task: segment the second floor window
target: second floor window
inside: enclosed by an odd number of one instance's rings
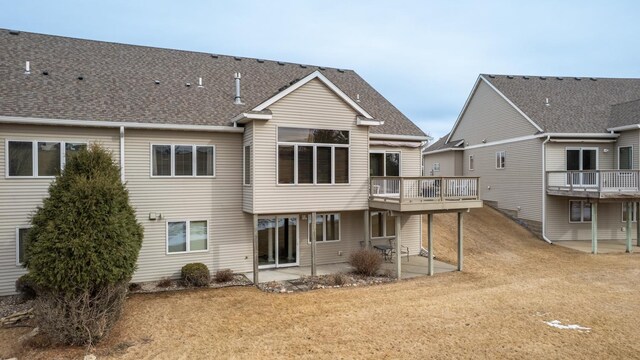
[[[7,173],[9,177],[53,177],[59,174],[64,165],[69,158],[81,150],[86,148],[87,144],[83,143],[52,141],[17,141],[9,140],[7,149],[8,169]]]
[[[215,176],[215,146],[195,145],[152,145],[151,153],[151,176],[158,177],[185,176],[211,177]]]
[[[633,168],[633,154],[632,147],[630,146],[627,146],[623,147],[619,147],[618,150],[618,169],[623,170],[628,170]]]
[[[278,157],[277,176],[279,184],[344,184],[349,183],[350,156],[349,151],[349,131],[282,127],[278,129]]]
[[[498,151],[500,152],[496,152],[496,169],[504,169],[506,165],[506,152],[504,151]]]
[[[469,155],[469,170],[472,171],[474,170],[474,155]]]

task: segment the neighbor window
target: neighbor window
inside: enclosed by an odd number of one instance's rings
[[[591,204],[586,201],[569,201],[570,222],[591,222]]]
[[[474,155],[469,155],[469,170],[473,171],[474,169]]]
[[[371,237],[374,238],[392,237],[396,235],[396,217],[387,215],[387,212],[372,212],[370,221],[371,223]]]
[[[400,176],[400,171],[401,157],[400,152],[370,152],[370,166],[370,176]]]
[[[340,241],[340,222],[341,218],[339,213],[334,213],[332,214],[317,214],[315,219],[316,233],[316,241],[319,242]],[[311,239],[311,230],[309,233],[309,239]],[[312,227],[315,224],[311,224]]]
[[[349,131],[297,128],[288,128],[284,127],[278,129],[278,184],[340,184],[349,182]]]
[[[208,248],[208,222],[204,220],[192,221],[188,220],[184,221],[167,221],[167,253],[178,253],[202,251],[206,251]]]
[[[209,176],[215,176],[215,147],[209,145],[205,146],[195,145],[152,145],[151,154],[151,170],[152,176],[163,177],[177,176],[178,177]]]
[[[618,150],[618,169],[623,170],[628,170],[633,168],[633,153],[632,146],[627,146],[625,147],[619,147]]]
[[[440,163],[434,163],[433,166],[433,171],[435,172],[439,172],[440,170]]]
[[[87,147],[87,143],[79,143],[55,141],[8,141],[7,157],[8,163],[7,175],[11,177],[53,177],[59,174],[65,163],[74,155],[81,150]]]
[[[29,226],[22,226],[16,228],[16,265],[22,265],[26,259],[25,249],[26,245],[27,235],[30,228]]]
[[[496,152],[496,169],[504,169],[506,164],[506,152],[504,151],[498,151],[500,152]]]
[[[244,157],[243,159],[244,163],[243,167],[244,179],[244,185],[251,185],[251,147],[250,145],[246,145],[245,147],[244,145]]]
[[[638,219],[637,204],[636,202],[632,203],[632,220],[633,222],[637,222]],[[621,204],[622,212],[622,222],[626,222],[627,212],[627,208],[625,203],[623,203]]]

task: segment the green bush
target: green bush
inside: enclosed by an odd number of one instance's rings
[[[375,276],[378,271],[381,267],[383,262],[383,258],[379,252],[372,249],[360,249],[350,255],[349,260],[349,264],[354,268],[354,272],[362,275],[369,276]]]
[[[232,281],[234,278],[234,274],[232,270],[230,269],[221,269],[216,272],[214,278],[216,282],[221,283]]]
[[[16,290],[22,297],[22,299],[27,300],[34,299],[36,296],[36,287],[32,277],[28,272],[27,274],[23,275],[16,280],[15,285]]]
[[[113,324],[119,314],[124,295],[117,292],[122,291],[126,294],[126,286],[136,268],[136,263],[143,237],[143,228],[136,220],[134,210],[130,205],[128,193],[120,178],[120,171],[108,151],[97,145],[92,145],[89,149],[81,151],[69,159],[64,170],[50,185],[48,196],[32,217],[26,245],[26,266],[39,291],[46,295],[40,302],[40,311],[58,315],[58,319],[49,319],[48,324],[56,323],[81,333],[56,340],[76,344],[97,340],[109,330],[88,325],[86,321],[93,321],[100,326]],[[57,332],[57,329],[44,325],[40,330]],[[100,309],[104,305],[111,309]],[[65,304],[63,299],[68,299],[69,303]]]
[[[210,274],[209,270],[205,264],[199,263],[190,263],[182,267],[181,274],[185,285],[190,286],[202,287],[208,285],[210,281]]]

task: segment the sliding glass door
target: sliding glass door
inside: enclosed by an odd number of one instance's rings
[[[598,153],[598,148],[566,148],[566,170],[575,172],[567,175],[567,179],[568,185],[571,184],[574,186],[597,186],[597,175],[596,171],[598,166],[598,161],[597,157]]]
[[[258,219],[258,238],[259,268],[268,268],[292,266],[298,265],[298,217],[295,215],[282,215],[284,216],[262,217]]]

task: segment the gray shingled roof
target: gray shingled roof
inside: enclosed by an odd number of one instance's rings
[[[230,125],[230,120],[239,113],[247,111],[281,91],[294,82],[318,70],[351,98],[360,97],[359,105],[377,119],[384,120],[384,125],[371,128],[371,133],[425,136],[422,131],[354,71],[219,55],[94,41],[22,32],[14,36],[7,30],[0,30],[0,115],[45,118],[176,124],[213,125]],[[242,97],[245,105],[234,105],[234,72],[242,73]],[[24,75],[25,61],[31,62],[31,75]],[[198,77],[203,77],[204,88],[197,88]],[[48,76],[42,75],[42,71],[48,71]]]
[[[612,106],[619,103],[640,99],[640,79],[608,78],[590,78],[523,76],[486,75],[481,75],[492,84],[546,132],[557,133],[595,133],[604,132],[614,124],[619,125],[629,120],[615,119],[611,117]],[[545,106],[545,99],[549,99],[549,106]],[[637,123],[637,117],[632,123]]]
[[[633,101],[627,102],[614,105],[611,108],[611,116],[610,127],[615,127],[633,124],[640,124],[640,100],[635,100]]]
[[[424,148],[424,153],[426,153],[440,150],[449,149],[455,148],[461,141],[464,141],[461,139],[455,140],[449,141],[451,142],[446,142],[447,136],[448,138],[449,134],[446,134],[435,142],[433,143],[425,149]]]

